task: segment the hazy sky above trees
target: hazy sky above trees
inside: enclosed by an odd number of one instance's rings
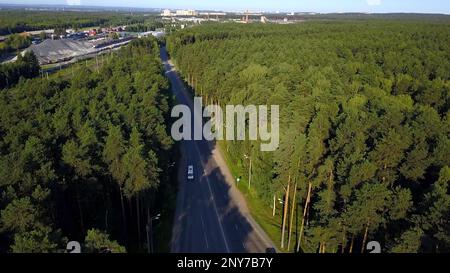
[[[56,4],[114,6],[140,7],[153,8],[179,8],[202,9],[235,10],[243,10],[280,11],[300,11],[323,12],[374,12],[372,13],[399,12],[434,13],[443,13],[450,14],[450,0],[429,0],[425,1],[421,0],[342,0],[338,1],[332,0],[283,0],[279,1],[267,0],[249,0],[245,1],[237,0],[218,1],[214,0],[155,0],[151,1],[145,0],[128,0],[124,1],[118,0],[22,0],[0,0],[0,3],[21,4]]]

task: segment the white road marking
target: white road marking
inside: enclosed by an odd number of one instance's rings
[[[215,213],[218,220],[221,233],[225,246],[227,253],[230,253],[230,250],[228,244],[223,227],[222,223],[222,219],[219,216],[214,196],[213,196],[208,175],[205,175],[206,180],[208,185],[209,192],[212,200]],[[178,86],[178,88],[173,87],[174,91],[180,91],[182,92],[178,92],[183,96],[187,103],[188,107],[192,107],[192,103],[188,95],[186,95],[187,91],[180,77],[176,74],[175,75],[175,80]],[[168,62],[168,63],[172,71],[176,72],[176,69],[174,65],[169,61]],[[201,155],[198,147],[194,144],[196,150],[201,160]],[[201,161],[202,166],[205,171],[205,167],[203,162]],[[243,244],[244,248],[245,248],[244,242]]]
[[[217,218],[219,223],[219,226],[224,242],[227,253],[230,253],[230,251],[225,234],[223,227],[221,218],[219,216],[216,204],[215,199],[212,193],[211,187],[210,186],[210,182],[208,178],[208,176],[206,176],[206,178],[210,195],[212,200],[213,200],[213,207]],[[201,156],[198,148],[197,145],[194,144],[196,151],[197,152],[199,157],[201,158]],[[203,168],[205,168],[203,162],[201,162]]]
[[[209,247],[208,241],[207,237],[206,232],[206,227],[204,223],[203,216],[200,214],[202,224],[203,230],[205,232],[203,232],[206,244],[207,250]]]

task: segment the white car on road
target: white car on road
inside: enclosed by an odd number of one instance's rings
[[[194,170],[193,165],[189,165],[188,168],[188,180],[193,180],[194,178]]]

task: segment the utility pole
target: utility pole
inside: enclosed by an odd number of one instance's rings
[[[252,161],[250,156],[249,161],[250,161],[249,172],[249,189],[251,188],[251,184],[252,172]]]
[[[252,163],[251,156],[249,156],[245,154],[244,153],[244,157],[247,159],[249,159],[249,175],[248,173],[249,177],[248,187],[250,190],[251,185],[251,181],[252,167]]]

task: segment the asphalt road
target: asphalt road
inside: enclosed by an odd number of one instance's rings
[[[179,188],[172,236],[171,251],[175,253],[265,253],[267,248],[273,248],[273,243],[251,216],[243,196],[235,186],[235,182],[219,151],[215,146],[214,142],[203,141],[187,141],[183,140],[181,144],[182,155],[179,172]],[[161,56],[166,74],[171,83],[172,90],[179,104],[187,105],[193,114],[193,104],[192,97],[188,92],[168,56],[165,48],[161,48]],[[189,164],[194,166],[194,180],[187,180],[187,171]]]

